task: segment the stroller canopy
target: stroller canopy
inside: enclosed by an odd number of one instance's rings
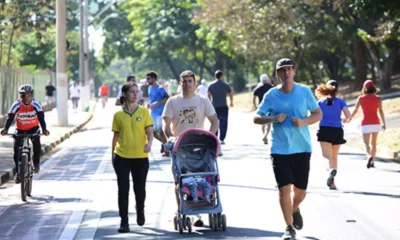
[[[178,150],[180,146],[182,146],[192,144],[199,144],[206,145],[207,147],[212,153],[214,157],[217,157],[219,153],[220,149],[220,143],[218,138],[212,132],[205,130],[197,128],[191,128],[182,132],[178,138],[174,145],[173,151],[175,154]]]

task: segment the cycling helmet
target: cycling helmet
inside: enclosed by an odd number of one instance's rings
[[[33,87],[32,86],[28,84],[23,84],[25,85],[21,85],[19,88],[19,93],[25,93],[29,92],[33,93],[34,91]]]

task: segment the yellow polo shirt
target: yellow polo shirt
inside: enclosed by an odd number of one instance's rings
[[[149,109],[139,106],[131,115],[124,110],[117,111],[114,115],[112,126],[112,131],[119,134],[119,138],[115,148],[114,153],[118,155],[123,158],[135,159],[140,158],[147,158],[149,154],[144,152],[144,147],[147,142],[147,138],[145,128],[153,126],[153,123],[148,110]]]

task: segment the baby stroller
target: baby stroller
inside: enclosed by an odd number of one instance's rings
[[[172,169],[177,192],[178,210],[174,219],[174,228],[181,233],[185,230],[192,231],[192,222],[188,215],[208,214],[209,218],[209,224],[210,228],[216,231],[220,228],[225,231],[226,229],[226,216],[222,212],[222,205],[220,199],[218,185],[219,179],[218,165],[216,160],[220,149],[220,143],[218,138],[212,133],[203,129],[191,128],[182,132],[180,136],[173,141],[165,144],[165,148],[170,152],[172,163]],[[208,183],[210,192],[209,201],[205,201],[204,189],[200,188],[197,189],[198,201],[194,201],[190,190],[186,185],[182,183],[182,179],[200,177]]]

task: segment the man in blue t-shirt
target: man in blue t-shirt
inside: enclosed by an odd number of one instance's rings
[[[165,90],[161,85],[157,84],[157,76],[156,72],[152,71],[146,74],[146,79],[149,86],[148,88],[149,102],[148,106],[151,110],[151,115],[153,122],[153,129],[154,137],[162,143],[161,150],[162,156],[169,156],[168,152],[164,150],[163,144],[167,142],[167,139],[162,129],[162,118],[161,116],[164,109],[165,104],[169,97]]]
[[[281,79],[282,83],[268,91],[265,95],[257,111],[257,115],[254,118],[254,123],[261,124],[273,123],[272,137],[271,156],[275,178],[279,189],[280,203],[287,226],[284,235],[284,239],[295,239],[296,233],[294,228],[300,230],[303,226],[303,220],[298,207],[305,197],[308,182],[311,154],[312,150],[309,130],[308,125],[318,122],[322,118],[322,114],[315,98],[312,93],[310,88],[304,85],[294,82],[294,77],[296,72],[292,60],[285,58],[278,61],[276,65],[276,77]],[[291,192],[292,184],[294,195],[292,204],[291,196]]]

